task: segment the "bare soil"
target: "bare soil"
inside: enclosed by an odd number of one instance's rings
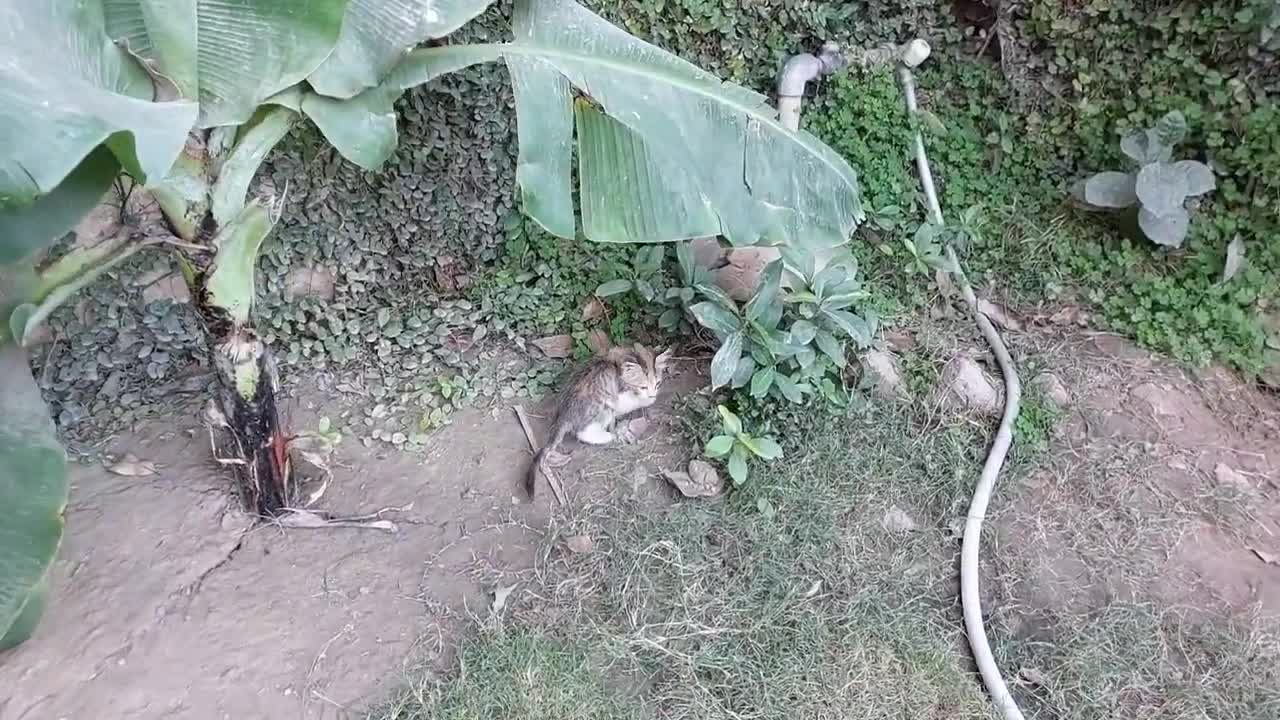
[[[464,411],[433,437],[423,456],[346,439],[338,452],[334,484],[319,506],[328,511],[353,514],[412,504],[411,510],[390,515],[400,528],[395,534],[359,529],[287,530],[251,524],[238,510],[194,411],[121,437],[112,450],[158,463],[156,476],[118,477],[100,466],[76,468],[65,543],[55,570],[54,599],[37,637],[0,659],[0,720],[192,718],[351,718],[391,694],[408,672],[446,666],[453,640],[469,616],[485,616],[500,580],[533,566],[539,538],[552,517],[551,494],[543,488],[535,504],[524,502],[520,484],[530,458],[526,439],[509,407]],[[1109,335],[1089,334],[1054,341],[1039,354],[1059,360],[1050,369],[1064,381],[1071,399],[1047,460],[1019,486],[1002,487],[987,553],[987,598],[1011,630],[1033,634],[1031,611],[1089,608],[1119,598],[1153,597],[1202,613],[1280,613],[1280,402],[1222,371],[1190,374]],[[681,464],[691,452],[675,441],[672,399],[697,387],[702,379],[687,375],[668,384],[664,397],[648,414],[649,429],[635,446],[580,450],[561,475],[575,505],[625,492],[667,498],[656,470]],[[311,390],[292,401],[294,425],[306,427],[330,396]],[[538,431],[546,432],[547,403],[530,410]]]
[[[150,424],[113,444],[112,455],[129,453],[158,467],[156,475],[120,477],[101,466],[75,466],[66,535],[54,572],[54,598],[37,636],[0,659],[0,720],[299,718],[353,718],[394,691],[408,672],[447,665],[451,639],[468,616],[487,614],[498,577],[529,568],[555,499],[544,485],[531,505],[524,496],[522,479],[531,459],[527,440],[510,407],[460,411],[419,455],[345,438],[335,457],[334,483],[317,508],[346,515],[413,506],[386,516],[399,526],[395,534],[365,529],[289,529],[253,524],[239,509],[227,477],[211,458],[208,437],[196,411]],[[634,445],[575,451],[573,462],[558,472],[572,503],[623,492],[665,497],[656,469],[679,464],[684,449],[672,443],[670,399],[701,384],[701,377],[668,380],[662,400],[644,413],[648,427]],[[332,396],[314,389],[287,404],[294,427],[310,427]],[[545,435],[552,405],[548,401],[528,409],[535,431]],[[624,486],[610,486],[605,478],[638,478]]]

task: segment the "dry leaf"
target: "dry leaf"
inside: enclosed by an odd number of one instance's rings
[[[1245,258],[1245,250],[1244,243],[1240,235],[1236,234],[1227,247],[1225,261],[1221,282],[1225,284],[1229,281],[1238,273],[1242,266]]]
[[[127,453],[121,460],[107,467],[108,471],[114,474],[122,476],[137,477],[154,475],[158,472],[157,467],[153,462],[140,460],[131,453]]]
[[[544,337],[532,341],[548,358],[561,359],[572,357],[574,344],[573,339],[569,334]]]
[[[1015,331],[1021,330],[1021,323],[1003,306],[985,299],[979,299],[977,305],[978,311],[987,317],[995,325],[999,327]]]
[[[592,552],[594,548],[594,541],[589,535],[574,535],[566,538],[566,544],[569,550],[577,554],[586,554]]]
[[[500,586],[494,589],[494,599],[491,608],[491,614],[496,615],[501,613],[505,607],[509,597],[516,587],[516,584],[508,586]]]
[[[605,308],[604,303],[597,297],[593,296],[583,307],[582,314],[582,320],[586,322],[592,321],[600,317],[604,314]]]

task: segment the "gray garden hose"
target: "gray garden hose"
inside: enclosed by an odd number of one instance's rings
[[[979,567],[981,530],[991,495],[1013,440],[1012,428],[1018,414],[1021,389],[1019,378],[1008,350],[990,319],[979,310],[977,299],[958,262],[953,248],[948,243],[946,250],[957,284],[984,338],[994,354],[1004,379],[1005,405],[1001,423],[986,460],[969,507],[963,537],[960,572],[962,605],[966,632],[974,658],[989,694],[1005,720],[1024,720],[1023,715],[1009,691],[992,654],[985,630],[981,607]],[[944,222],[920,130],[916,130],[913,140],[913,150],[931,221],[941,226]],[[913,116],[919,111],[912,68],[928,56],[928,47],[924,45],[922,55],[917,44],[915,53],[904,53],[898,69],[898,77],[904,95],[907,112]]]

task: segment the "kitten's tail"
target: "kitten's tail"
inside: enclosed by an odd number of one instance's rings
[[[547,453],[555,451],[563,441],[569,430],[564,426],[560,425],[556,429],[550,442],[538,451],[535,455],[525,479],[525,488],[529,498],[533,499],[535,495],[538,476],[541,471],[544,475],[549,471],[543,468],[544,461]]]

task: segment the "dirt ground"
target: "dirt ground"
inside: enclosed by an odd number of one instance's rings
[[[367,529],[282,530],[271,526],[252,528],[236,507],[194,412],[153,424],[118,440],[113,450],[156,463],[160,472],[145,477],[117,477],[100,466],[76,468],[63,548],[55,570],[54,599],[38,635],[0,660],[0,720],[80,719],[348,718],[387,697],[409,670],[443,667],[462,623],[487,613],[501,579],[532,566],[540,534],[552,514],[547,490],[530,506],[518,488],[530,457],[525,438],[509,407],[463,411],[418,456],[346,439],[336,455],[334,484],[319,506],[342,514],[413,505],[392,517],[400,529],[395,535]],[[1221,371],[1190,374],[1108,335],[1090,334],[1064,339],[1049,349],[1070,400],[1048,460],[1017,487],[1002,488],[992,542],[986,550],[988,604],[1011,632],[1030,633],[1038,613],[1097,604],[1143,590],[1186,608],[1280,616],[1280,402]],[[579,454],[563,475],[573,502],[618,492],[664,494],[655,471],[687,457],[688,450],[673,443],[671,400],[698,387],[700,378],[670,381],[638,444]],[[309,423],[327,396],[318,390],[292,400],[294,424]]]
[[[399,530],[250,528],[223,474],[211,459],[206,432],[197,411],[155,422],[115,442],[110,452],[156,464],[156,475],[120,477],[99,466],[74,466],[66,535],[54,572],[54,597],[37,637],[0,659],[0,720],[106,719],[349,718],[389,695],[408,670],[446,665],[451,639],[469,616],[487,614],[499,577],[531,566],[540,531],[547,523],[554,497],[544,485],[532,505],[525,499],[522,480],[530,459],[527,441],[510,407],[461,411],[418,455],[344,438],[334,460],[334,482],[316,508],[346,515],[413,505],[410,510],[388,514]],[[644,413],[648,425],[635,444],[575,454],[572,464],[558,472],[571,502],[618,492],[663,493],[656,471],[663,459],[685,451],[668,443],[671,399],[701,382],[693,376],[668,380],[659,403]],[[285,411],[296,427],[312,427],[328,395],[318,390],[291,399]],[[545,435],[550,405],[529,408],[534,431]],[[635,466],[652,471],[625,487],[608,485],[608,478],[635,477]]]

